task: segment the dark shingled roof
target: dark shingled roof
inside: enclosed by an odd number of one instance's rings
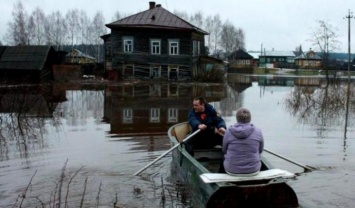
[[[158,5],[157,7],[141,12],[105,25],[110,28],[127,27],[150,28],[171,29],[190,30],[205,34],[209,34],[207,32],[195,26],[175,15],[171,13],[162,7]]]
[[[234,51],[234,52],[230,54],[229,58],[234,59],[253,59],[253,56],[252,56],[246,52],[240,49],[236,51]]]
[[[2,54],[0,54],[0,69],[11,69],[32,70],[42,70],[46,61],[48,54],[52,47],[50,46],[6,46]]]

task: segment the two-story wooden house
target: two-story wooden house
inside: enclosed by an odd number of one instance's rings
[[[271,50],[273,51],[264,51],[259,57],[259,67],[272,68],[292,68],[294,64],[294,59],[296,58],[295,54],[291,51],[277,51]]]
[[[189,80],[198,75],[199,71],[199,57],[205,53],[205,47],[204,36],[208,33],[173,14],[154,2],[149,2],[149,8],[150,9],[105,25],[111,29],[111,33],[103,36],[105,48],[105,69],[109,74],[109,78],[114,79],[130,78],[147,79],[182,80]]]
[[[308,69],[318,69],[322,68],[322,58],[316,54],[313,50],[309,49],[311,50],[306,53],[303,53],[295,59],[295,65],[299,67],[299,68]]]

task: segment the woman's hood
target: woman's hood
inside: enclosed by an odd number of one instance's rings
[[[253,124],[249,123],[238,123],[229,127],[229,131],[236,137],[240,139],[242,139],[246,138],[255,131],[255,126]]]

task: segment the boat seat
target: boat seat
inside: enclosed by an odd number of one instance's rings
[[[293,179],[297,176],[296,175],[292,173],[285,170],[277,169],[271,169],[264,171],[260,171],[257,175],[253,176],[247,176],[249,177],[243,176],[233,176],[223,173],[205,173],[199,176],[206,183],[230,182],[254,181],[261,180],[268,180],[278,178],[289,179]]]

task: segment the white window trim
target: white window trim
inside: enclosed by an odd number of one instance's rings
[[[173,39],[169,40],[169,55],[179,55],[179,50],[180,46],[179,41],[180,40]],[[176,43],[176,48],[176,53],[171,53],[173,47],[175,47],[175,46],[172,46],[173,43]]]
[[[160,55],[161,53],[161,40],[159,39],[151,39],[150,42],[151,50],[151,54],[156,55]],[[158,54],[157,52],[153,52],[153,48],[156,48],[157,47],[159,50]],[[154,46],[152,45],[155,43],[159,43],[159,46]]]
[[[123,37],[123,52],[126,53],[133,53],[134,44],[133,37]],[[126,43],[127,41],[131,41],[132,42],[131,46],[130,50],[131,48],[130,52],[129,50],[126,50]]]

